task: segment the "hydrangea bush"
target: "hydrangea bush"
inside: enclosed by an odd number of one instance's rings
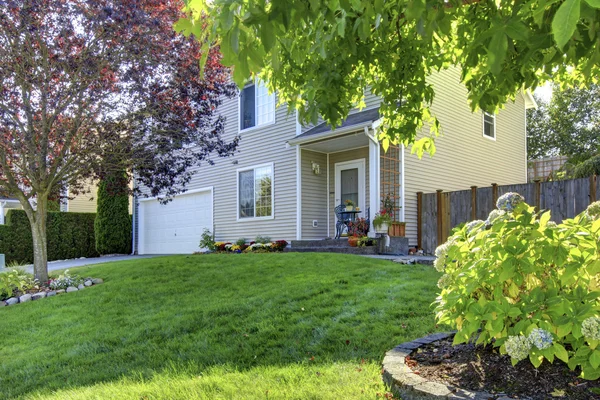
[[[492,344],[511,357],[513,364],[528,358],[537,369],[545,359],[551,362],[562,359],[572,370],[579,368],[584,379],[600,378],[600,202],[594,203],[578,216],[558,224],[551,222],[549,212],[538,214],[517,193],[508,193],[498,199],[497,210],[492,211],[486,221],[475,221],[455,230],[450,238],[436,250],[435,268],[444,274],[438,282],[441,292],[436,301],[437,321],[457,328],[454,344],[466,342],[477,337],[477,344]]]

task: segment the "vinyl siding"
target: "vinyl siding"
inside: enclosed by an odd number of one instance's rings
[[[73,198],[68,200],[68,212],[96,213],[97,209],[97,183],[89,180],[86,184],[82,194],[78,194]]]
[[[97,182],[90,181],[87,182],[82,194],[78,194],[73,198],[68,200],[68,212],[69,212],[97,213]],[[129,207],[129,212],[132,213],[132,199],[130,196]]]
[[[273,240],[292,240],[296,238],[296,147],[286,148],[286,142],[295,137],[296,118],[294,113],[288,114],[285,106],[276,108],[275,123],[254,128],[239,132],[239,107],[238,97],[231,99],[225,99],[219,111],[226,119],[225,129],[223,139],[230,142],[238,133],[241,138],[237,152],[231,157],[223,158],[213,155],[214,166],[204,163],[195,169],[196,174],[185,189],[192,190],[210,187],[214,188],[213,221],[216,241],[233,241],[240,238],[253,239],[258,235],[269,236]],[[244,219],[237,221],[238,213],[237,170],[260,165],[273,162],[274,182],[273,186],[274,200],[274,218],[261,220]]]
[[[302,223],[301,229],[302,239],[322,239],[327,237],[327,200],[328,196],[327,181],[327,154],[307,150],[301,150],[301,180],[302,184],[301,193],[301,201],[302,209],[301,213]],[[319,175],[315,175],[312,170],[312,161],[320,165],[320,171]],[[318,225],[316,228],[312,225],[313,220],[318,220]]]
[[[340,202],[336,203],[335,194],[335,164],[337,163],[361,159],[365,159],[365,205],[359,205],[362,212],[358,217],[365,217],[367,208],[369,207],[369,198],[370,194],[369,187],[369,146],[359,148],[341,152],[330,153],[329,171],[330,175],[330,188],[329,192],[330,210],[330,234],[332,238],[335,234],[335,225],[336,219],[334,209]]]
[[[406,148],[405,153],[405,217],[407,224],[406,231],[412,245],[416,245],[417,236],[416,191],[431,193],[440,188],[445,191],[464,190],[473,185],[489,187],[491,183],[504,184],[512,184],[525,183],[527,170],[526,154],[525,111],[524,97],[519,93],[514,103],[510,102],[496,115],[496,142],[483,136],[482,112],[472,113],[467,102],[467,90],[460,82],[459,69],[451,69],[434,75],[429,80],[435,85],[436,95],[432,110],[441,123],[443,136],[436,138],[437,151],[431,159],[427,154],[420,160]]]

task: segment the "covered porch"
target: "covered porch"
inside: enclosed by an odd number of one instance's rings
[[[402,203],[403,173],[402,150],[394,146],[385,153],[375,135],[379,119],[378,109],[364,111],[351,115],[341,126],[334,130],[323,123],[299,135],[288,143],[296,147],[297,157],[298,206],[297,213],[297,240],[318,240],[336,237],[336,225],[340,218],[340,211],[346,211],[345,202],[353,202],[353,211],[343,215],[342,220],[363,218],[370,223],[368,236],[375,237],[373,219],[380,209],[383,199],[387,199],[393,204],[396,221],[404,221]],[[347,229],[344,224],[341,229],[345,235]]]

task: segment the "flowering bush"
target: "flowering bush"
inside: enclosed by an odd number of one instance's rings
[[[272,244],[272,249],[275,251],[282,251],[287,247],[288,243],[287,241],[283,240],[279,240],[273,243]]]
[[[77,287],[78,285],[83,283],[83,279],[75,275],[70,275],[68,270],[66,270],[56,278],[49,280],[49,287],[54,290],[61,289],[65,289],[70,286],[74,286]]]
[[[366,236],[367,233],[369,229],[369,225],[366,220],[365,218],[358,218],[354,221],[350,222],[347,224],[348,230],[348,235],[351,236],[355,236],[359,237]]]
[[[537,369],[545,358],[552,363],[556,358],[568,364],[571,369],[579,368],[584,379],[599,379],[600,372],[600,203],[593,203],[587,210],[576,217],[557,224],[550,222],[550,212],[538,214],[516,193],[507,193],[498,199],[497,205],[499,209],[492,212],[486,221],[475,221],[455,230],[449,240],[436,249],[435,269],[445,273],[438,282],[441,292],[436,301],[437,321],[457,328],[454,343],[462,343],[478,336],[477,343],[492,344],[511,357],[513,364],[527,358]]]
[[[220,252],[243,253],[248,253],[252,252],[261,253],[281,251],[287,246],[288,242],[284,240],[279,240],[273,243],[269,242],[265,243],[257,242],[250,242],[250,245],[245,244],[241,244],[240,245],[241,241],[239,241],[234,244],[227,242],[216,242],[215,245],[216,251]]]

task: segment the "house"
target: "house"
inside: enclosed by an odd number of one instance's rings
[[[458,69],[452,69],[430,76],[437,93],[432,109],[442,124],[442,136],[436,140],[437,151],[434,157],[425,156],[420,160],[406,148],[393,148],[385,153],[373,134],[378,122],[379,98],[367,93],[365,109],[354,110],[343,124],[334,131],[324,124],[310,127],[300,127],[294,114],[288,114],[286,107],[276,107],[275,94],[271,94],[259,83],[247,86],[236,99],[224,101],[220,111],[226,117],[225,140],[241,135],[239,152],[229,158],[215,160],[214,166],[202,165],[185,192],[163,206],[155,199],[136,198],[134,217],[134,247],[139,254],[190,253],[197,250],[201,233],[205,227],[214,232],[216,241],[234,241],[240,238],[252,239],[258,235],[287,240],[321,239],[335,236],[335,207],[348,199],[353,199],[364,217],[369,208],[371,220],[379,209],[382,199],[389,195],[397,208],[396,219],[406,222],[406,233],[411,245],[415,245],[417,237],[416,212],[417,191],[431,192],[437,189],[450,190],[465,189],[472,185],[523,183],[527,181],[526,135],[526,109],[535,106],[533,98],[527,93],[520,94],[495,115],[472,113],[467,103],[467,90],[461,83]]]

